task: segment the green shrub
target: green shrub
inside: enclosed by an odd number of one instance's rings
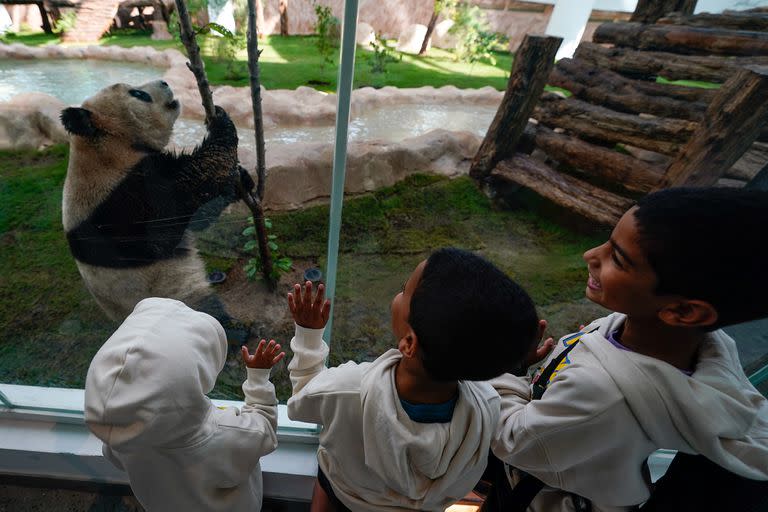
[[[479,7],[465,3],[461,3],[452,10],[452,19],[454,23],[449,32],[457,36],[457,42],[454,55],[456,60],[469,63],[473,63],[484,60],[495,66],[496,60],[493,54],[493,49],[503,41],[498,34],[491,32],[483,14]]]

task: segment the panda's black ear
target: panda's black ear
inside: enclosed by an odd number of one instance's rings
[[[93,124],[90,111],[79,107],[71,107],[63,110],[60,117],[64,127],[69,133],[85,137],[91,137],[97,134],[98,128]]]

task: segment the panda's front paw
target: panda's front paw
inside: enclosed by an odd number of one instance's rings
[[[210,138],[221,141],[236,146],[238,141],[237,132],[234,124],[225,110],[219,106],[215,106],[215,114],[208,127]]]
[[[246,169],[239,165],[238,164],[239,177],[245,191],[250,192],[255,188],[255,183],[249,173]]]

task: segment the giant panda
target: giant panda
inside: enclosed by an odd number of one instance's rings
[[[226,323],[229,319],[206,281],[204,265],[196,249],[189,227],[219,214],[224,207],[238,197],[239,184],[249,191],[255,186],[247,172],[238,166],[237,152],[238,138],[234,125],[224,110],[218,107],[202,143],[189,154],[176,154],[164,150],[180,112],[180,105],[166,82],[159,80],[136,86],[117,84],[105,88],[83,102],[81,107],[66,108],[61,115],[62,124],[71,135],[69,162],[63,191],[62,220],[69,247],[86,286],[100,307],[113,320],[123,320],[142,298],[156,296],[178,299],[197,309],[215,309],[210,313]],[[206,210],[201,220],[200,209]]]

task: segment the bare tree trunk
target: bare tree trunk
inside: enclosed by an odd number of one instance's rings
[[[658,24],[667,24],[697,26],[712,28],[716,27],[734,30],[761,31],[768,31],[768,17],[753,13],[732,12],[730,13],[717,14],[703,13],[691,16],[686,16],[679,13],[672,13],[665,16],[657,21]]]
[[[280,15],[280,36],[289,36],[288,25],[288,0],[279,0],[278,8]]]
[[[693,14],[698,0],[639,0],[636,8],[631,18],[631,21],[649,24],[654,23],[660,18],[669,13],[674,12],[678,12],[687,15]]]
[[[674,186],[712,186],[744,153],[758,136],[768,120],[768,69],[760,66],[742,70],[724,85],[708,108],[703,122],[668,168],[663,182],[658,188]]]
[[[273,291],[276,287],[276,281],[273,275],[273,264],[269,246],[263,208],[263,200],[266,175],[265,162],[265,149],[260,80],[260,72],[258,62],[261,52],[258,48],[258,37],[256,8],[253,0],[248,0],[248,20],[247,43],[248,61],[257,153],[257,176],[258,180],[255,198],[249,196],[250,202],[246,200],[253,212],[254,218],[254,224],[257,236],[262,273],[264,279]]]
[[[189,60],[187,66],[195,76],[202,103],[206,116],[206,123],[208,126],[215,115],[211,90],[204,69],[199,47],[197,44],[188,10],[184,0],[176,0],[176,5],[178,13],[181,33],[181,40],[188,54]]]
[[[482,180],[488,176],[498,162],[510,156],[517,150],[517,146],[530,116],[540,97],[554,64],[554,57],[563,39],[556,37],[526,35],[518,51],[514,60],[506,92],[482,143],[471,164],[470,174],[473,178]]]
[[[722,83],[726,81],[743,67],[750,65],[768,65],[768,56],[748,57],[692,56],[663,52],[642,51],[625,48],[606,48],[597,43],[583,42],[577,48],[574,59],[588,62],[597,67],[612,70],[633,78],[645,80],[655,80],[658,75],[670,80],[698,80]]]
[[[609,43],[617,46],[633,48],[641,50],[666,51],[683,54],[739,56],[768,56],[768,34],[760,31],[736,31],[727,29],[674,25],[645,25],[638,23],[613,22],[600,25],[593,34],[593,43]]]
[[[426,54],[429,41],[433,32],[439,15],[437,11],[433,11],[431,17],[427,26],[427,30],[418,55],[424,55]]]
[[[552,94],[543,94],[534,111],[534,117],[542,124],[551,128],[562,128],[569,131],[587,141],[598,141],[604,145],[622,143],[668,155],[675,155],[698,128],[698,123],[679,119],[645,118],[631,114],[622,113],[573,98],[564,99]]]
[[[574,177],[556,172],[545,164],[529,156],[518,153],[507,159],[500,162],[493,170],[490,176],[495,179],[519,184],[530,189],[554,202],[593,220],[606,225],[614,225],[633,204],[631,200],[604,190]]]

